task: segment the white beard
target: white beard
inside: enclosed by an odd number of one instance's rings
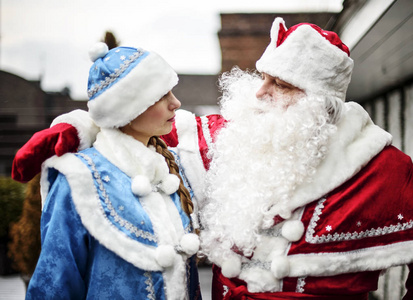
[[[325,108],[324,99],[307,97],[299,99],[296,104],[286,108],[286,102],[296,99],[274,102],[256,99],[255,94],[262,81],[258,76],[235,70],[224,79],[224,93],[221,102],[223,116],[228,120],[227,126],[220,131],[209,154],[212,160],[206,179],[208,201],[201,211],[201,221],[205,229],[201,234],[202,251],[213,262],[217,262],[224,258],[231,256],[231,249],[234,245],[247,256],[251,255],[259,239],[259,231],[273,225],[273,214],[268,210],[289,199],[299,185],[304,182],[310,182],[318,166],[326,154],[329,137],[336,130],[335,126],[328,123],[328,114]],[[288,218],[292,212],[278,212],[283,218]]]

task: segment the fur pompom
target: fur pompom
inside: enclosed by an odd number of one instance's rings
[[[233,278],[239,276],[241,272],[241,260],[239,257],[233,256],[235,257],[232,257],[223,262],[221,269],[223,275],[228,278]]]
[[[92,62],[95,62],[98,58],[102,58],[103,57],[107,54],[109,50],[107,44],[103,43],[104,42],[99,42],[92,46],[89,51],[89,56]]]
[[[196,254],[199,249],[200,241],[198,236],[197,235],[193,233],[188,233],[190,234],[186,234],[181,238],[180,242],[180,246],[182,250],[183,251],[190,256]]]
[[[304,232],[304,227],[303,223],[299,220],[287,220],[283,225],[281,231],[282,236],[288,240],[292,242],[295,242],[299,240],[302,236]]]
[[[162,181],[160,186],[161,190],[165,192],[168,195],[170,195],[174,193],[178,190],[180,182],[179,178],[175,175],[171,174],[168,174]]]
[[[271,271],[275,278],[280,279],[281,279],[288,276],[290,272],[290,264],[288,258],[284,256],[279,256],[274,258],[271,264]]]
[[[169,245],[160,245],[156,250],[156,260],[161,267],[166,268],[170,267],[174,264],[175,258],[176,253],[173,246]]]
[[[148,178],[142,175],[137,175],[137,176],[133,178],[131,186],[132,190],[133,193],[138,196],[146,196],[151,193],[152,189],[151,183],[150,182]]]

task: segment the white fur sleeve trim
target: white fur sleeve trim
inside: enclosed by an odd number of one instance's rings
[[[176,126],[179,143],[177,147],[183,168],[186,176],[189,182],[200,207],[203,201],[204,197],[205,180],[206,172],[199,149],[198,140],[197,123],[194,114],[184,110],[179,110],[176,114]]]
[[[413,262],[413,241],[407,241],[388,245],[366,248],[347,252],[331,253],[322,253],[300,254],[288,256],[290,264],[290,277],[313,276],[330,276],[347,273],[367,271],[384,270],[393,266],[407,264]]]
[[[154,271],[162,271],[162,267],[156,262],[156,247],[146,245],[133,240],[123,233],[115,228],[109,220],[104,217],[100,201],[90,170],[73,154],[68,153],[60,157],[55,156],[47,160],[43,165],[41,187],[42,199],[46,199],[49,187],[47,180],[47,176],[48,168],[54,168],[65,175],[71,190],[71,195],[77,211],[83,224],[90,234],[96,238],[101,244],[127,261],[137,267],[143,270]]]
[[[99,131],[99,127],[97,127],[86,111],[78,109],[65,114],[60,115],[53,120],[51,127],[57,124],[62,123],[67,123],[73,126],[77,129],[78,135],[80,142],[79,147],[79,151],[91,147],[96,138],[96,136]]]

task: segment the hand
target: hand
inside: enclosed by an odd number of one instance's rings
[[[79,145],[78,133],[75,127],[67,123],[60,123],[47,129],[35,133],[29,141],[17,152],[13,161],[12,170],[12,178],[17,181],[24,183],[30,181],[34,176],[40,172],[42,163],[53,155],[61,156],[66,153],[71,152],[76,152]]]

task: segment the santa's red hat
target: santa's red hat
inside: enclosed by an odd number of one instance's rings
[[[261,58],[257,61],[256,66],[258,71],[277,77],[303,90],[308,94],[325,95],[331,95],[339,98],[344,101],[348,85],[350,81],[353,67],[353,61],[349,56],[349,49],[340,39],[336,33],[323,30],[314,24],[302,23],[287,29],[283,18],[276,18],[273,23],[270,34],[271,41]]]

